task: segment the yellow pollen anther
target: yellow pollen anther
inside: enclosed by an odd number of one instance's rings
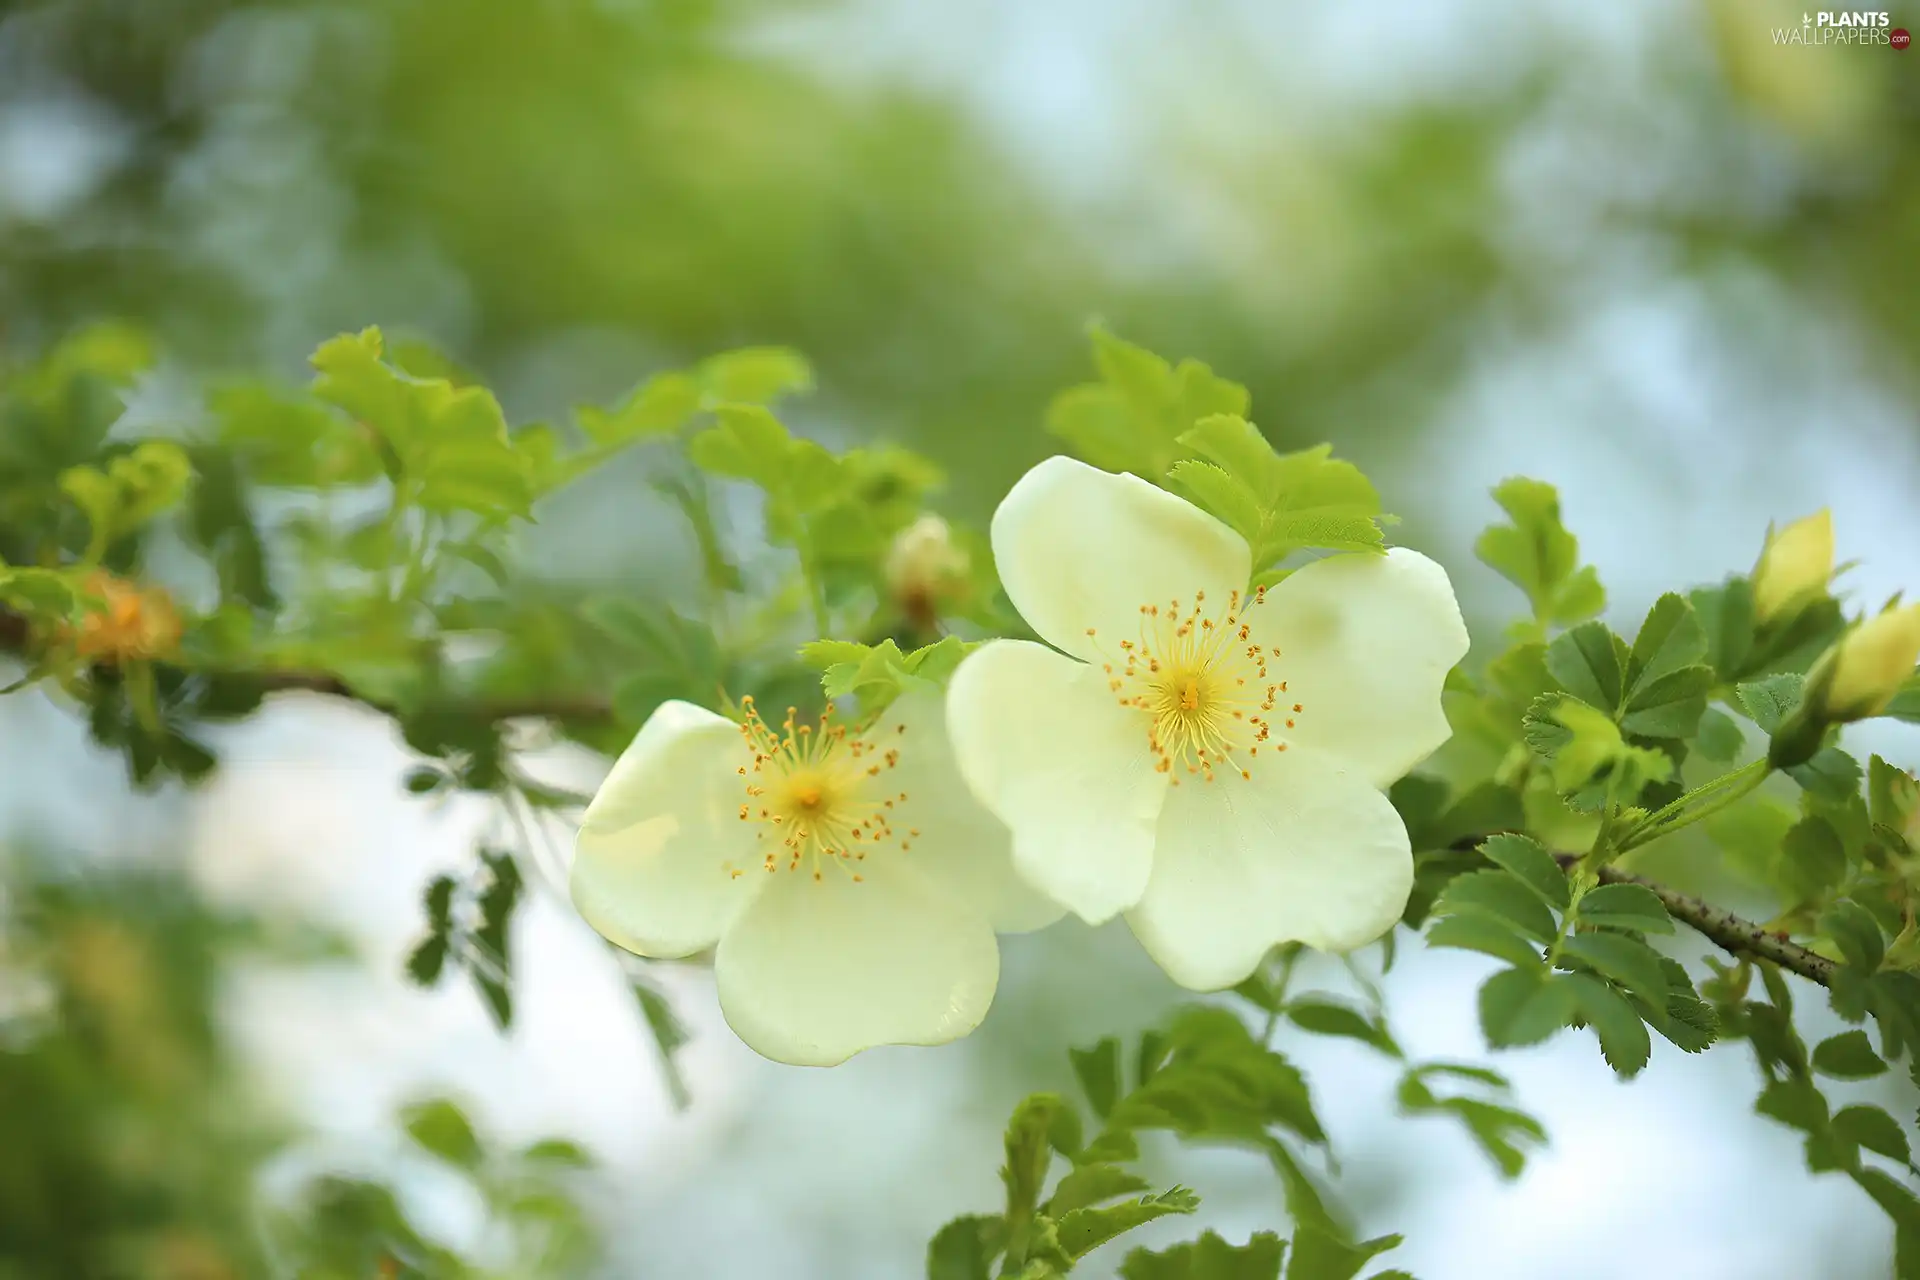
[[[1234,774],[1250,776],[1237,757],[1268,739],[1271,730],[1262,713],[1271,712],[1284,685],[1269,676],[1270,665],[1278,660],[1278,649],[1261,644],[1242,616],[1243,607],[1262,598],[1231,592],[1224,607],[1207,605],[1207,594],[1198,591],[1184,609],[1180,598],[1140,605],[1137,638],[1102,638],[1089,629],[1108,687],[1118,703],[1142,714],[1156,768],[1160,773],[1197,775],[1207,782]]]
[[[866,856],[856,845],[869,846],[893,833],[882,810],[906,799],[904,792],[886,797],[868,784],[883,768],[896,765],[904,725],[893,725],[882,741],[849,736],[846,727],[832,722],[830,709],[817,726],[797,723],[797,711],[790,708],[777,733],[760,716],[750,698],[743,698],[741,732],[753,759],[751,767],[741,766],[738,773],[749,778],[745,793],[758,802],[740,806],[741,821],[759,820],[758,839],[778,848],[769,848],[761,865],[767,873],[804,870],[814,882],[823,881],[826,864],[838,865],[857,882],[849,867]],[[737,878],[739,870],[728,867],[728,875]]]

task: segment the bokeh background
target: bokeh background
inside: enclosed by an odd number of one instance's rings
[[[162,335],[169,362],[131,398],[133,420],[163,421],[199,374],[260,367],[295,378],[318,339],[369,323],[428,336],[488,379],[518,421],[612,400],[650,372],[740,344],[786,343],[812,357],[822,389],[793,413],[795,428],[836,444],[893,439],[934,457],[949,474],[940,509],[973,522],[1052,444],[1039,427],[1050,395],[1088,377],[1087,322],[1249,384],[1258,422],[1281,448],[1328,440],[1375,477],[1405,541],[1449,565],[1477,634],[1493,636],[1519,602],[1468,551],[1502,475],[1551,480],[1627,627],[1660,591],[1750,566],[1766,524],[1832,505],[1848,589],[1873,602],[1920,582],[1920,53],[1774,44],[1801,9],[1757,0],[1309,5],[1256,0],[980,0],[942,7],[905,0],[8,0],[0,5],[0,343],[28,349],[98,317],[133,318]],[[485,808],[405,797],[407,751],[378,714],[322,697],[286,696],[218,740],[224,767],[206,787],[137,796],[68,710],[33,692],[0,703],[0,1277],[277,1276],[288,1234],[377,1221],[512,1276],[888,1278],[917,1274],[926,1239],[947,1217],[995,1202],[1000,1126],[1018,1096],[1068,1084],[1064,1047],[1147,1026],[1178,997],[1124,933],[1069,925],[1009,944],[1001,997],[981,1034],[941,1051],[880,1050],[828,1073],[772,1067],[729,1040],[701,968],[655,971],[694,1039],[681,1056],[692,1105],[678,1111],[622,973],[544,883],[518,918],[519,1018],[503,1038],[466,987],[420,992],[401,975],[428,876],[467,860]],[[1395,1262],[1426,1279],[1871,1276],[1888,1274],[1891,1229],[1849,1182],[1805,1174],[1794,1135],[1753,1115],[1754,1069],[1738,1045],[1691,1060],[1662,1043],[1641,1079],[1622,1087],[1582,1035],[1498,1059],[1553,1140],[1508,1184],[1451,1125],[1395,1117],[1388,1068],[1335,1042],[1287,1043],[1312,1080],[1362,1225],[1409,1235]],[[521,568],[553,580],[670,599],[691,593],[695,558],[638,460],[595,474],[521,541]],[[1477,958],[1408,948],[1386,981],[1396,1031],[1415,1055],[1484,1058],[1470,1003]],[[395,1109],[440,1094],[460,1100],[500,1165],[548,1135],[590,1150],[594,1171],[457,1178],[407,1145]],[[1200,1219],[1236,1237],[1283,1223],[1279,1188],[1257,1160],[1165,1152],[1166,1169],[1206,1198]],[[539,761],[555,779],[590,788],[604,763],[562,751]],[[1914,769],[1920,737],[1894,726],[1858,740]],[[52,1025],[79,1008],[108,1031]],[[1739,882],[1694,881],[1735,906]]]

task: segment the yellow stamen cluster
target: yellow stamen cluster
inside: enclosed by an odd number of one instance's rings
[[[740,766],[747,799],[739,808],[739,820],[762,825],[756,837],[769,845],[761,864],[764,872],[808,870],[818,882],[826,865],[837,865],[857,883],[864,879],[856,868],[872,851],[895,843],[909,851],[917,829],[901,834],[892,824],[897,805],[908,800],[907,792],[888,790],[880,775],[897,767],[905,725],[896,725],[879,737],[850,735],[844,725],[833,722],[830,707],[817,726],[796,722],[797,709],[789,707],[778,734],[764,722],[750,697],[741,700],[745,718],[740,730],[752,754],[751,764]],[[744,874],[740,868],[728,868],[734,879]]]
[[[167,657],[177,649],[183,633],[181,617],[167,593],[157,588],[146,588],[102,571],[90,575],[83,586],[89,594],[100,598],[101,604],[88,609],[68,635],[76,654],[98,662],[119,662]]]
[[[1208,611],[1204,592],[1197,593],[1191,606],[1183,610],[1180,600],[1141,606],[1138,638],[1122,640],[1103,664],[1110,688],[1122,705],[1142,712],[1147,719],[1149,744],[1160,772],[1172,774],[1179,769],[1212,783],[1221,768],[1249,778],[1251,774],[1239,754],[1254,757],[1264,743],[1285,752],[1287,742],[1272,742],[1276,720],[1291,729],[1303,705],[1280,703],[1288,683],[1271,676],[1269,664],[1278,660],[1278,651],[1256,642],[1242,617],[1244,607],[1264,599],[1264,589],[1247,596],[1232,591],[1224,612],[1216,618]],[[1099,643],[1096,628],[1086,634]]]

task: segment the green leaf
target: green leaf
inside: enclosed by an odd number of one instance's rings
[[[406,962],[406,970],[411,980],[417,985],[430,988],[437,982],[443,971],[449,948],[449,940],[444,933],[432,933],[423,938],[410,953]]]
[[[1132,1173],[1114,1164],[1089,1164],[1073,1169],[1062,1178],[1044,1207],[1044,1212],[1056,1219],[1072,1211],[1119,1197],[1146,1190],[1150,1183]]]
[[[1739,685],[1736,690],[1737,699],[1751,720],[1766,733],[1773,734],[1799,704],[1804,681],[1802,676],[1789,674],[1779,674]]]
[[[1574,958],[1658,1007],[1665,1007],[1669,985],[1660,954],[1636,937],[1618,933],[1580,932],[1565,939],[1561,947],[1561,956]]]
[[[669,372],[650,377],[610,412],[588,405],[577,406],[574,413],[582,430],[594,444],[604,449],[617,448],[643,440],[674,434],[697,414],[701,407],[701,389],[695,379],[683,373]]]
[[[1839,1079],[1867,1079],[1883,1074],[1888,1070],[1888,1064],[1874,1051],[1867,1031],[1857,1029],[1847,1031],[1822,1041],[1815,1046],[1812,1056],[1812,1067],[1822,1074]]]
[[[1754,640],[1754,625],[1751,586],[1745,578],[1730,578],[1721,587],[1696,589],[1689,594],[1689,598],[1709,643],[1706,660],[1715,668],[1722,683],[1734,683],[1750,671],[1749,662]]]
[[[1046,431],[1064,440],[1081,459],[1112,472],[1130,471],[1156,483],[1163,479],[1175,462],[1188,455],[1178,438],[1202,418],[1216,414],[1244,415],[1249,404],[1245,388],[1217,377],[1204,365],[1188,359],[1175,368],[1158,356],[1095,327],[1090,334],[1102,382],[1074,387],[1056,397],[1046,413]]]
[[[1434,1077],[1461,1076],[1503,1092],[1507,1083],[1495,1073],[1458,1068],[1445,1064],[1430,1064],[1410,1070],[1401,1080],[1396,1094],[1403,1114],[1452,1114],[1461,1121],[1479,1146],[1495,1162],[1503,1177],[1513,1179],[1523,1170],[1528,1148],[1544,1144],[1548,1138],[1543,1127],[1532,1117],[1511,1108],[1472,1097],[1436,1095],[1428,1084]]]
[[[1547,646],[1545,660],[1548,671],[1565,690],[1590,706],[1612,714],[1620,705],[1625,677],[1624,665],[1628,655],[1624,642],[1601,622],[1586,622],[1557,637]]]
[[[1870,911],[1856,902],[1844,899],[1835,902],[1822,913],[1818,922],[1819,931],[1834,941],[1849,966],[1870,973],[1879,968],[1886,953],[1885,939],[1880,927]]]
[[[1758,1113],[1810,1134],[1822,1133],[1828,1125],[1828,1108],[1823,1093],[1812,1083],[1802,1077],[1770,1083],[1757,1099],[1755,1108]]]
[[[1907,678],[1889,704],[1880,715],[1913,723],[1920,723],[1920,673]]]
[[[1705,630],[1688,601],[1677,594],[1669,593],[1662,596],[1650,610],[1634,641],[1629,659],[1627,680],[1630,704],[1633,695],[1673,672],[1698,664],[1708,655],[1708,640]],[[1713,684],[1709,667],[1708,684]]]
[[[444,377],[419,378],[400,371],[382,359],[383,341],[377,328],[354,335],[342,335],[320,345],[311,359],[317,375],[312,388],[317,398],[340,407],[376,436],[383,447],[383,461],[396,487],[396,502],[411,501],[432,512],[468,511],[486,515],[528,518],[534,491],[531,457],[512,445],[501,408],[490,392],[479,386],[456,387]]]
[[[1287,1018],[1301,1028],[1315,1034],[1348,1038],[1362,1042],[1384,1054],[1397,1058],[1403,1055],[1384,1023],[1370,1018],[1349,1005],[1325,999],[1306,997],[1291,1001],[1284,1010]]]
[[[434,1099],[410,1105],[401,1112],[401,1119],[405,1131],[420,1147],[443,1160],[465,1169],[477,1169],[484,1157],[479,1141],[463,1110],[446,1099]]]
[[[1642,685],[1628,697],[1620,723],[1624,731],[1645,737],[1666,738],[1688,738],[1695,734],[1707,709],[1707,698],[1713,687],[1715,678],[1713,670],[1706,665],[1692,665],[1672,670]]]
[[[1851,1105],[1833,1114],[1832,1123],[1836,1135],[1850,1144],[1904,1163],[1910,1162],[1911,1152],[1907,1140],[1898,1122],[1884,1110],[1870,1105]]]
[[[1583,974],[1574,974],[1567,979],[1575,994],[1581,1016],[1595,1029],[1606,1061],[1621,1076],[1630,1077],[1638,1073],[1650,1059],[1651,1043],[1647,1029],[1640,1016],[1624,997],[1603,983]],[[1603,935],[1582,935],[1589,939],[1598,939]]]
[[[1077,1259],[1102,1244],[1130,1230],[1165,1216],[1191,1214],[1198,1208],[1199,1198],[1186,1188],[1177,1186],[1159,1194],[1114,1206],[1078,1208],[1065,1213],[1058,1221],[1058,1237],[1060,1245],[1070,1257]]]
[[[595,1161],[587,1150],[574,1141],[558,1138],[548,1138],[534,1142],[523,1149],[520,1153],[521,1158],[531,1163],[565,1169],[586,1170],[595,1167]]]
[[[1023,1100],[1015,1109],[1005,1135],[1005,1163],[1000,1174],[1007,1191],[1007,1220],[1012,1230],[1031,1217],[1038,1204],[1052,1155],[1048,1137],[1058,1115],[1067,1108],[1063,1100],[1053,1094],[1034,1094]]]
[[[1565,625],[1593,617],[1604,610],[1606,595],[1592,568],[1578,565],[1578,541],[1562,522],[1557,491],[1546,483],[1519,477],[1503,480],[1492,493],[1512,523],[1488,527],[1475,543],[1475,555],[1525,592],[1541,625]]]
[[[1581,922],[1633,930],[1637,932],[1669,934],[1675,932],[1675,927],[1664,905],[1656,894],[1642,885],[1626,883],[1600,885],[1586,893],[1580,901],[1578,914]]]
[[[1798,822],[1785,833],[1776,877],[1795,902],[1812,902],[1820,899],[1837,886],[1846,873],[1846,857],[1841,839],[1830,823],[1819,817],[1809,817]]]
[[[1402,1240],[1400,1235],[1382,1236],[1355,1244],[1349,1243],[1326,1231],[1303,1225],[1296,1230],[1286,1280],[1351,1280],[1374,1257],[1398,1247]]]
[[[1480,853],[1523,883],[1552,908],[1565,911],[1570,901],[1570,888],[1565,875],[1551,854],[1536,841],[1523,835],[1503,834],[1490,837],[1480,845]]]
[[[1540,946],[1526,941],[1504,921],[1476,912],[1442,917],[1431,925],[1426,935],[1428,945],[1475,951],[1507,961],[1517,967],[1543,969],[1544,963]]]
[[[1068,1054],[1075,1074],[1096,1116],[1104,1120],[1110,1113],[1121,1092],[1120,1045],[1116,1038],[1107,1036],[1088,1049],[1069,1049]]]
[[[1176,463],[1170,478],[1249,541],[1256,575],[1302,547],[1351,551],[1378,551],[1384,547],[1379,496],[1365,475],[1351,463],[1332,458],[1330,444],[1283,455],[1277,454],[1256,427],[1238,415],[1218,414],[1200,420],[1178,440],[1207,461]]]
[[[1810,795],[1824,800],[1847,800],[1858,793],[1862,779],[1862,768],[1851,755],[1835,747],[1823,747],[1804,763],[1787,768],[1785,772]]]
[[[927,1280],[989,1280],[992,1261],[1004,1250],[1006,1234],[1004,1220],[998,1216],[966,1215],[946,1223],[930,1241],[927,1258]]]
[[[1496,1047],[1521,1046],[1541,1042],[1569,1023],[1577,1011],[1575,996],[1567,978],[1532,969],[1514,968],[1495,974],[1480,988],[1479,1009],[1482,1028],[1490,1044]]]
[[[705,392],[708,403],[734,402],[758,405],[767,404],[783,396],[808,392],[814,388],[813,372],[807,360],[795,350],[779,347],[755,347],[735,350],[708,358],[697,367],[694,377]]]
[[[1435,904],[1436,914],[1478,913],[1503,922],[1542,943],[1550,942],[1558,932],[1553,914],[1527,884],[1505,871],[1484,871],[1458,876],[1449,883]]]
[[[828,699],[857,696],[864,712],[877,712],[908,690],[943,687],[961,662],[977,645],[950,635],[933,644],[903,653],[891,638],[873,646],[834,640],[815,641],[801,647],[798,655],[804,664],[822,669],[822,687]]]
[[[1524,721],[1528,745],[1549,765],[1554,786],[1578,808],[1596,811],[1611,790],[1615,801],[1631,802],[1648,783],[1664,781],[1673,773],[1673,760],[1663,751],[1627,744],[1609,714],[1570,697],[1550,695],[1537,699]]]
[[[1876,1169],[1860,1169],[1851,1174],[1856,1181],[1892,1219],[1901,1233],[1905,1234],[1920,1231],[1920,1199],[1902,1183]]]
[[[656,1055],[676,1109],[684,1109],[691,1101],[690,1092],[680,1071],[676,1055],[679,1049],[690,1043],[691,1036],[677,1017],[667,996],[648,982],[637,978],[630,981],[630,986],[654,1043]]]
[[[1695,750],[1703,758],[1719,763],[1728,763],[1736,759],[1746,740],[1737,722],[1724,712],[1709,707],[1703,715],[1697,727]]]
[[[688,457],[701,469],[717,475],[753,482],[770,494],[789,495],[792,482],[789,466],[795,440],[777,418],[762,405],[728,404],[716,409],[716,425],[696,434],[688,444]]]
[[[1118,1269],[1121,1280],[1278,1280],[1288,1243],[1269,1231],[1254,1234],[1245,1245],[1232,1245],[1210,1230],[1194,1241],[1178,1244],[1162,1251],[1132,1250]]]

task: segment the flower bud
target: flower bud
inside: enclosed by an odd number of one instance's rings
[[[1824,595],[1833,572],[1834,545],[1830,512],[1826,509],[1770,532],[1752,577],[1755,620],[1763,625],[1796,614],[1802,606]]]
[[[1809,680],[1810,692],[1817,689],[1822,718],[1833,724],[1874,717],[1888,706],[1920,661],[1920,604],[1886,610],[1850,631],[1822,660]]]
[[[962,586],[971,567],[966,551],[957,545],[947,522],[937,515],[925,514],[896,536],[885,560],[884,575],[889,595],[915,623],[927,627],[938,617],[940,600]]]

